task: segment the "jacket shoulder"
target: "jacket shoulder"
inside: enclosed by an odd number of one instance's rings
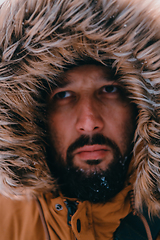
[[[33,200],[14,200],[6,197],[2,195],[0,195],[0,226],[1,240],[11,239],[13,240],[17,240],[24,239],[22,240],[34,239],[38,239],[42,240],[46,238],[44,238],[44,233],[39,214],[38,210],[36,206],[36,202]]]

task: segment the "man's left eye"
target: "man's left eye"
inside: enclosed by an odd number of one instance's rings
[[[119,90],[117,86],[113,85],[108,85],[103,87],[102,91],[106,93],[115,93],[119,91],[117,90]]]

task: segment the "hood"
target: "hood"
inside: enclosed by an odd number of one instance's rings
[[[59,75],[72,65],[77,65],[81,62],[96,61],[108,66],[112,69],[129,93],[130,100],[136,104],[138,109],[137,126],[135,133],[133,154],[134,158],[134,170],[136,174],[136,180],[134,186],[136,208],[141,209],[144,203],[148,206],[150,213],[155,214],[159,212],[160,208],[159,198],[160,166],[160,60],[160,28],[158,19],[160,15],[158,1],[152,1],[102,0],[94,1],[88,0],[7,0],[2,5],[0,11],[0,136],[0,192],[11,197],[25,195],[36,195],[42,192],[54,191],[56,184],[50,173],[46,163],[46,147],[47,143],[46,124],[46,98],[56,83]]]

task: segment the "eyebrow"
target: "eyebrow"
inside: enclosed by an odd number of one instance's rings
[[[60,77],[59,75],[55,81],[55,85],[54,89],[63,88],[64,88],[70,84],[71,83],[75,81],[73,80],[68,79],[65,75],[60,75]],[[112,72],[108,73],[107,72],[106,76],[103,77],[103,79],[107,82],[112,82],[119,83],[119,81],[117,81],[117,76],[112,74]]]
[[[62,79],[62,81],[58,81],[60,80],[56,81],[56,85],[55,85],[54,89],[62,88],[62,89],[66,87],[71,83],[75,81],[68,80],[67,77],[65,81],[64,82],[64,78],[60,78]],[[103,79],[107,82],[119,83],[114,79],[112,79],[110,78],[104,77]]]

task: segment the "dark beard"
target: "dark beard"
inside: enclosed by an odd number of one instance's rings
[[[96,134],[91,139],[87,136],[82,136],[69,147],[67,151],[67,157],[66,161],[62,159],[61,155],[57,153],[55,149],[52,149],[52,156],[49,160],[48,164],[51,172],[53,176],[57,180],[61,193],[66,197],[71,198],[75,198],[81,201],[89,200],[92,203],[104,203],[110,200],[119,192],[123,189],[126,176],[131,157],[132,156],[122,156],[118,147],[114,142],[100,134]],[[73,156],[72,154],[74,150],[85,145],[92,145],[94,144],[100,144],[110,146],[113,150],[114,154],[112,162],[108,166],[107,170],[104,171],[100,169],[97,170],[95,164],[95,171],[85,171],[73,165]],[[98,167],[99,160],[97,160],[97,165]],[[128,150],[131,152],[131,149]]]

